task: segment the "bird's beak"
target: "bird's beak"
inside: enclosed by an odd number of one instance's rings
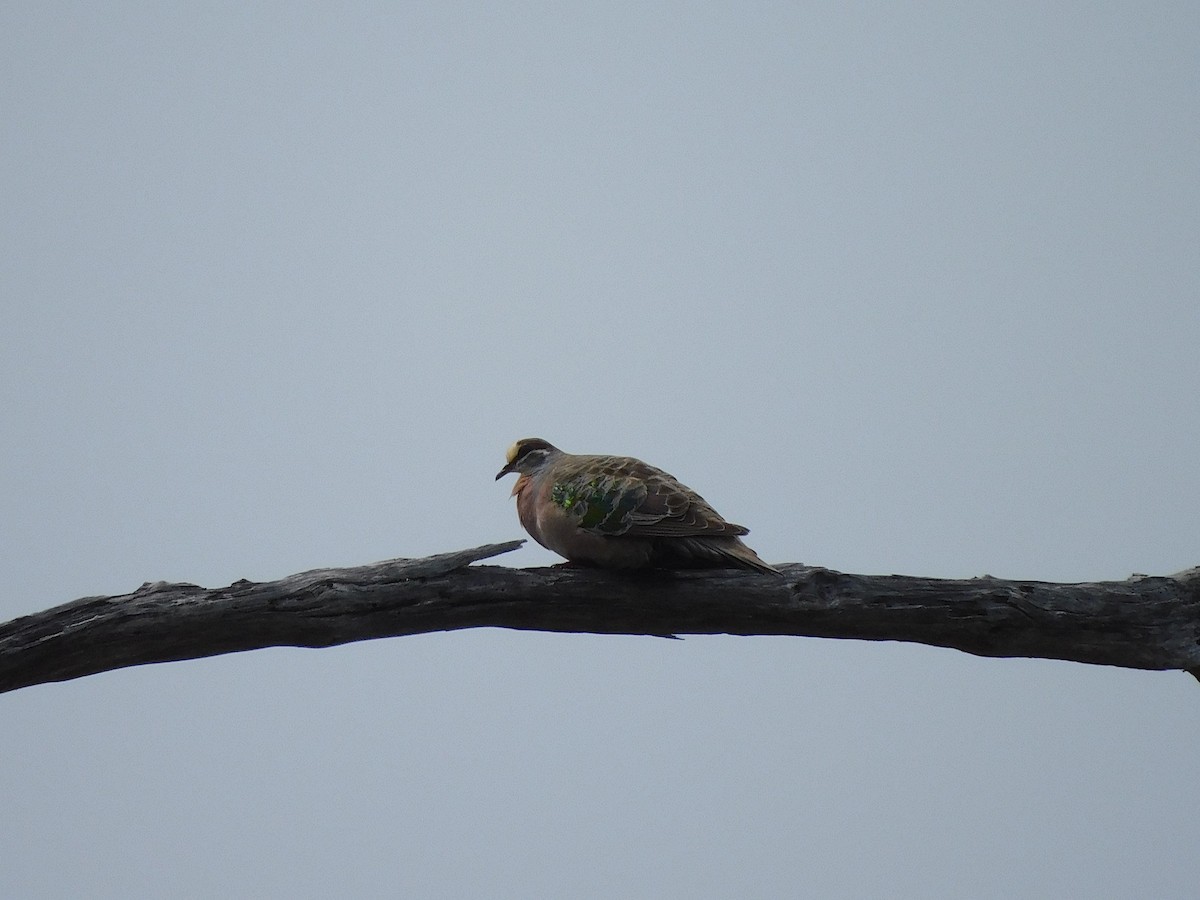
[[[495,480],[498,480],[502,477],[515,471],[511,463],[505,465],[505,467],[500,470],[495,477]]]

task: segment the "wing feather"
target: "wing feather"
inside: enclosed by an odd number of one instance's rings
[[[560,473],[552,488],[551,497],[582,529],[598,534],[636,538],[663,537],[688,537],[747,534],[749,529],[725,521],[702,497],[662,470],[629,457],[578,457],[578,464]]]

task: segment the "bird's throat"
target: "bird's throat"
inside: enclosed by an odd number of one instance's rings
[[[522,473],[514,484],[510,494],[510,496],[516,496],[523,490],[530,480],[530,475]]]

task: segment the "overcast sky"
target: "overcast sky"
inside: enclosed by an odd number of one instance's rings
[[[508,485],[492,481],[512,440],[537,434],[570,451],[636,454],[696,487],[768,561],[800,561],[853,572],[1091,581],[1200,566],[1200,5],[1015,3],[995,4],[5,4],[0,10],[0,304],[0,497],[0,619],[161,579],[215,586],[521,537]],[[0,695],[0,896],[39,897],[1194,897],[1200,880],[1200,686],[1192,677],[1031,660],[990,660],[914,645],[788,638],[563,636],[480,630],[313,650],[279,649],[116,672]],[[500,562],[544,566],[557,557],[531,545]]]

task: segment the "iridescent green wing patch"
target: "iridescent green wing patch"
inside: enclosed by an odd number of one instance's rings
[[[565,511],[581,528],[609,535],[620,535],[629,528],[632,514],[644,500],[647,492],[645,486],[638,481],[609,475],[580,475],[555,482],[551,490],[551,501]]]

